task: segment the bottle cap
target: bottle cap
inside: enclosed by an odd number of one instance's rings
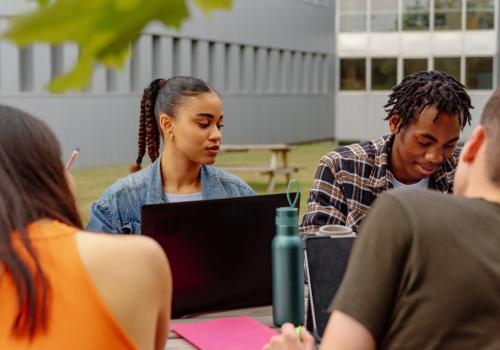
[[[276,209],[276,225],[281,226],[298,226],[298,209],[293,207],[281,207]]]

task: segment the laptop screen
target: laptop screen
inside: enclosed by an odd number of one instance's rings
[[[173,288],[172,318],[177,318],[183,315],[203,312],[272,304],[271,255],[271,245],[275,230],[275,208],[289,205],[285,194],[266,195],[151,205],[142,206],[141,234],[154,238],[163,248],[167,255],[172,272]]]

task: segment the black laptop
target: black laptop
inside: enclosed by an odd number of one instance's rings
[[[255,196],[151,205],[142,206],[141,233],[158,241],[168,256],[173,278],[173,292],[172,317],[177,318],[187,314],[264,305],[270,305],[272,301],[272,284],[271,245],[275,232],[275,208],[289,206],[285,193]]]

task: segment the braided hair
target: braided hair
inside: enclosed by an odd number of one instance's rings
[[[464,85],[446,73],[439,71],[422,71],[405,77],[401,83],[393,88],[388,101],[384,106],[384,109],[388,114],[385,120],[389,120],[392,115],[398,114],[400,119],[398,130],[404,129],[414,121],[427,106],[435,106],[438,112],[436,120],[442,112],[454,116],[458,116],[462,130],[468,122],[470,126],[471,118],[469,109],[473,108],[470,97],[466,91]]]
[[[163,79],[156,79],[151,82],[148,87],[144,89],[144,93],[141,100],[139,121],[138,140],[138,155],[135,164],[130,168],[130,172],[135,172],[141,169],[142,161],[147,149],[148,155],[151,161],[155,161],[160,155],[160,135],[164,138],[160,128],[160,124],[159,115],[163,113],[174,118],[178,107],[186,102],[186,97],[193,97],[203,93],[217,93],[209,84],[202,80],[197,78],[185,76],[175,76],[167,80]]]

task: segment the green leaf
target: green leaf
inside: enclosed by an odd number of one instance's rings
[[[60,93],[65,91],[69,89],[76,90],[80,90],[84,87],[88,85],[92,74],[94,64],[92,58],[88,55],[80,55],[79,59],[74,68],[70,72],[57,77],[50,82],[48,87],[51,92],[56,93]]]
[[[78,2],[73,5],[73,1],[69,0],[60,0],[50,7],[43,8],[19,17],[13,20],[9,29],[3,36],[14,41],[20,45],[24,45],[29,44],[35,41],[43,41],[51,43],[59,43],[68,40],[81,41],[85,36],[95,25],[100,12],[104,9],[97,6],[93,8],[87,5],[95,3],[95,0]]]
[[[129,55],[131,51],[131,49],[130,45],[127,45],[126,47],[120,50],[115,50],[111,52],[108,54],[102,55],[100,61],[106,66],[112,68],[121,69],[119,70],[123,69],[126,59]]]
[[[223,9],[227,10],[231,9],[232,1],[233,0],[193,0],[194,3],[205,11],[205,13],[209,13],[211,10],[218,9]]]
[[[75,42],[80,48],[81,53],[76,64],[71,71],[55,79],[49,86],[49,90],[61,92],[70,89],[80,89],[88,84],[95,64],[100,63],[108,67],[122,68],[130,52],[131,45],[139,36],[144,27],[153,20],[158,20],[167,26],[179,28],[184,20],[190,16],[185,0],[41,0],[37,0],[40,5],[46,5],[33,12],[18,17],[12,20],[10,28],[2,36],[13,41],[20,46],[28,45],[37,42],[45,42],[53,44],[58,44],[68,41]],[[229,9],[233,0],[193,0],[196,6],[200,7],[207,13],[215,9]]]
[[[50,0],[37,0],[38,4],[40,7],[44,7],[48,5]]]

